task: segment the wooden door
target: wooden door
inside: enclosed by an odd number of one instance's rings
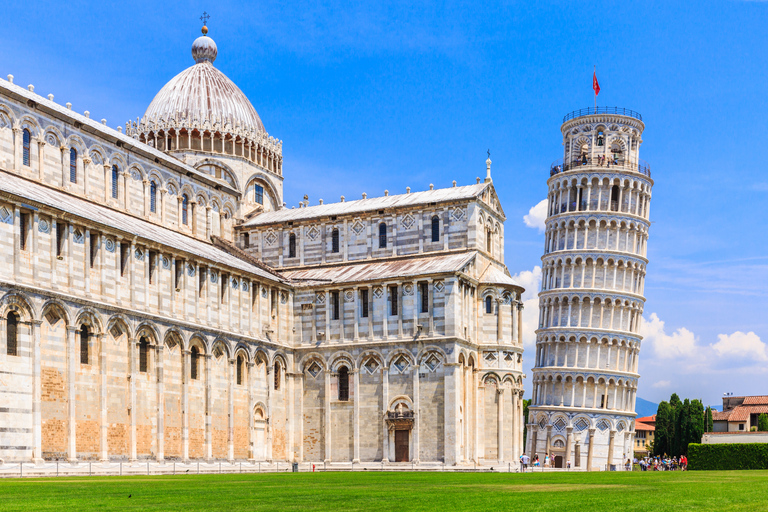
[[[409,430],[395,430],[395,462],[409,462]]]
[[[564,467],[563,460],[563,456],[557,454],[554,458],[554,467],[557,468],[562,468]]]

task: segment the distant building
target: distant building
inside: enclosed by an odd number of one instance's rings
[[[723,412],[713,411],[713,432],[749,432],[752,426],[757,427],[759,414],[768,413],[768,396],[742,396],[740,397],[728,396],[723,398]]]
[[[635,425],[634,448],[634,453],[645,456],[652,454],[652,448],[655,432],[656,415],[653,415],[635,419]]]

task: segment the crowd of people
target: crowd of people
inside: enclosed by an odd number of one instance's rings
[[[688,456],[682,455],[679,457],[670,457],[666,456],[646,457],[639,460],[635,459],[635,463],[640,465],[641,471],[668,471],[677,470],[686,471],[688,462],[687,457]]]

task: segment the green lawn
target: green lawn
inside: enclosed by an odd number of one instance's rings
[[[0,510],[36,511],[57,510],[142,510],[172,510],[187,511],[206,510],[245,511],[262,510],[299,511],[326,510],[351,511],[356,510],[398,512],[404,510],[491,510],[495,511],[512,510],[524,512],[546,510],[561,512],[583,510],[600,512],[614,511],[710,510],[720,512],[730,510],[768,510],[768,471],[733,471],[729,472],[679,472],[490,474],[486,473],[383,473],[379,472],[162,476],[48,478],[44,479],[0,479]]]

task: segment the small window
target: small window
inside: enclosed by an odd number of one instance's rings
[[[242,242],[243,248],[247,249],[250,245],[249,240],[249,234],[247,233],[243,233],[242,238]]]
[[[71,148],[70,151],[70,183],[77,183],[77,151],[75,148]]]
[[[390,315],[398,315],[398,286],[394,285],[390,287]]]
[[[280,389],[281,379],[281,368],[278,362],[275,362],[274,367],[274,387],[275,391]]]
[[[332,253],[338,253],[339,251],[339,231],[336,227],[332,231]]]
[[[111,194],[113,199],[118,199],[119,181],[119,170],[117,165],[112,165],[112,187]]]
[[[434,215],[431,220],[431,238],[432,242],[439,242],[440,238],[439,216]]]
[[[89,364],[89,330],[87,326],[83,325],[80,331],[80,364]]]
[[[485,299],[485,310],[486,314],[492,314],[493,312],[493,307],[492,300],[491,296],[487,296]]]
[[[56,249],[56,254],[60,259],[63,255],[64,248],[64,244],[66,237],[66,227],[63,223],[59,222],[56,225],[56,242],[57,240]]]
[[[610,207],[611,211],[618,211],[619,191],[619,187],[616,185],[614,185],[611,190],[611,203]]]
[[[387,225],[383,222],[379,224],[379,248],[383,248],[382,249],[387,247]]]
[[[155,214],[157,210],[157,185],[153,180],[150,184],[150,211]]]
[[[157,266],[157,253],[154,251],[149,251],[149,284],[153,284],[155,278],[155,274]]]
[[[27,250],[28,235],[29,225],[29,214],[21,212],[20,215],[19,225],[20,227],[20,238],[19,236],[20,248],[22,250]]]
[[[349,401],[349,376],[348,369],[343,365],[338,372],[338,397],[339,401]]]
[[[331,320],[339,320],[340,314],[340,308],[339,291],[334,291],[330,293],[332,311],[331,309]]]
[[[28,129],[23,129],[23,166],[30,166],[30,143],[31,137],[30,133]]]
[[[130,245],[124,242],[121,245],[121,270],[120,268],[121,277],[125,275],[128,268],[129,259],[130,255]]]
[[[263,204],[263,200],[264,188],[261,186],[255,183],[254,188],[254,199],[256,203],[264,205]]]
[[[297,257],[296,256],[296,236],[294,233],[290,233],[289,238],[289,253],[288,257],[293,258]]]
[[[9,312],[7,316],[6,333],[6,347],[7,355],[15,356],[17,355],[18,339],[18,328],[19,318],[17,314],[13,312]]]
[[[421,313],[429,313],[429,283],[419,283],[421,302],[421,307],[420,309]]]
[[[490,253],[492,252],[492,232],[490,228],[486,230],[486,238],[487,252]]]
[[[193,346],[190,352],[190,378],[194,380],[198,379],[199,350],[196,346],[195,346]]]
[[[187,195],[183,193],[182,198],[182,224],[184,225],[188,225],[188,211],[189,199]]]
[[[238,355],[236,363],[237,367],[236,368],[236,379],[237,385],[243,385],[243,375],[244,359],[242,355]]]
[[[89,237],[90,249],[89,253],[90,259],[89,263],[91,268],[94,268],[97,257],[98,259],[99,241],[98,235],[91,233]],[[151,260],[150,263],[151,266]]]
[[[179,259],[175,259],[175,287],[176,291],[180,291],[182,282],[184,265],[183,261]]]
[[[361,317],[366,319],[369,315],[369,298],[368,289],[360,289],[361,313]]]
[[[205,287],[207,276],[207,270],[204,268],[200,268],[198,274],[198,298],[202,298]]]
[[[139,345],[139,371],[142,373],[146,373],[148,370],[148,363],[149,343],[146,337],[141,337]]]

